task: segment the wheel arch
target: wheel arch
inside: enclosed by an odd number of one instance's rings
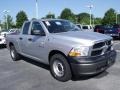
[[[12,45],[13,46],[15,45],[11,42],[9,42],[9,49]]]
[[[51,51],[50,52],[48,57],[49,63],[51,58],[54,54],[59,54],[63,55],[67,60],[67,56],[62,52],[58,50],[53,50]]]

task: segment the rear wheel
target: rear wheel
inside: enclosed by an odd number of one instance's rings
[[[59,54],[56,54],[52,56],[50,60],[50,67],[52,76],[56,79],[63,82],[70,80],[72,76],[71,72],[70,67],[66,59],[63,55]]]
[[[10,46],[10,54],[13,61],[16,61],[20,60],[21,57],[20,54],[18,54],[14,46],[12,46],[14,45]]]

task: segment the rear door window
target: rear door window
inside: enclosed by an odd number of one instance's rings
[[[26,22],[24,25],[23,30],[23,34],[28,34],[29,30],[30,22]]]

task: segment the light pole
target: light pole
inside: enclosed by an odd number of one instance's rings
[[[88,9],[89,7],[90,19],[90,25],[91,27],[92,17],[92,12],[91,11],[93,7],[93,5],[87,5]]]
[[[7,17],[9,12],[11,11],[7,10],[4,10],[3,12],[5,15],[6,21],[6,25],[8,31],[8,21]]]
[[[38,0],[36,0],[36,17],[38,20]]]
[[[95,25],[95,19],[93,15],[93,28]]]

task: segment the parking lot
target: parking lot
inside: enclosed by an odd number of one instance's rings
[[[0,90],[119,90],[120,88],[120,59],[119,61],[120,55],[120,42],[119,40],[115,40],[114,42],[114,46],[117,52],[117,57],[115,65],[114,65],[105,72],[96,76],[92,77],[83,77],[76,79],[71,80],[67,82],[60,82],[54,79],[51,75],[49,71],[49,67],[40,63],[36,62],[36,61],[25,58],[22,60],[15,62],[13,62],[9,54],[9,51],[5,48],[1,48],[0,51]]]

